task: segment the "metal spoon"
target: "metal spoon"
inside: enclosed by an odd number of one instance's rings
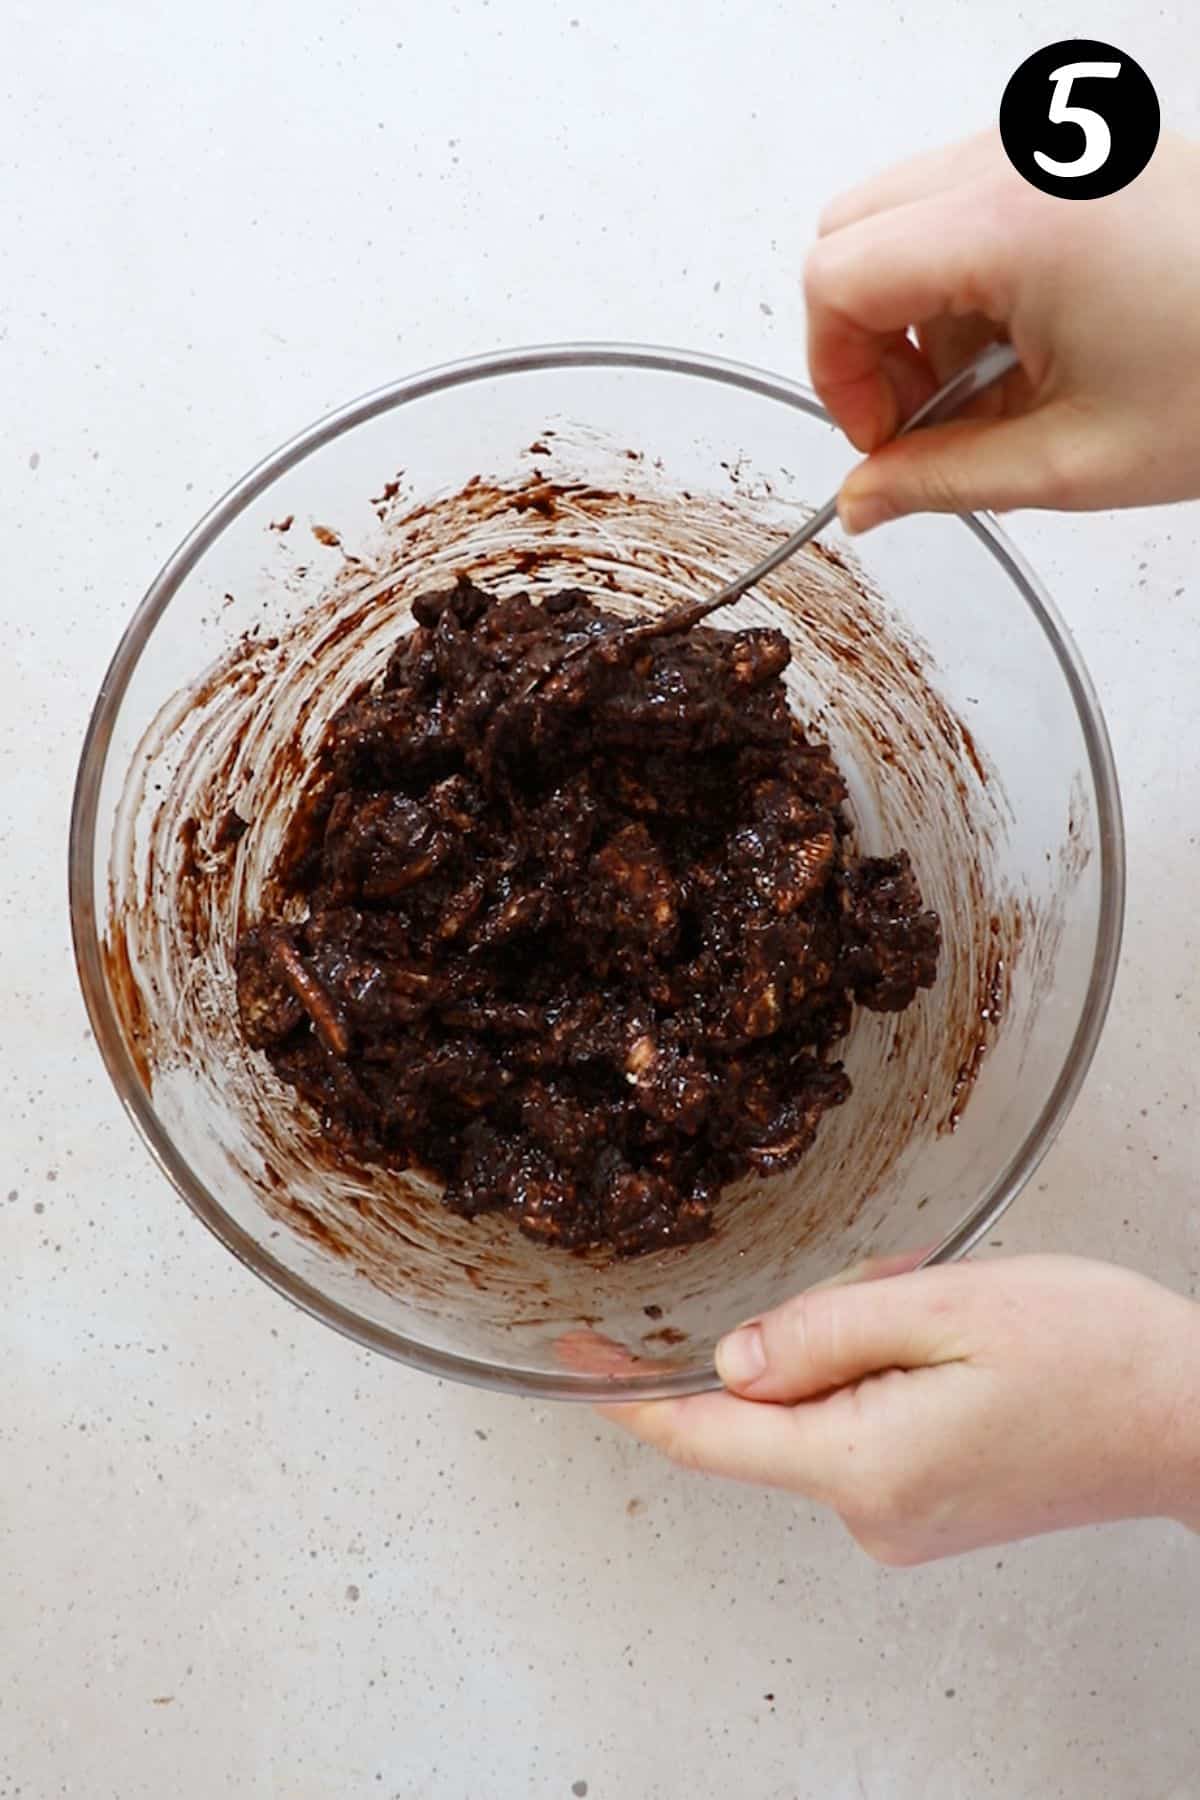
[[[804,525],[761,560],[709,598],[672,607],[658,617],[620,634],[622,644],[679,633],[687,630],[719,608],[738,599],[823,531],[837,516],[837,495],[829,499]],[[1009,342],[991,343],[912,414],[895,435],[902,436],[922,426],[942,422],[960,409],[968,400],[1017,366],[1019,358]]]
[[[718,609],[737,600],[824,530],[837,517],[837,496],[830,498],[806,523],[758,562],[709,598],[677,605],[654,618],[632,623],[605,637],[588,637],[565,648],[531,678],[528,684],[501,709],[503,714],[520,705],[581,656],[598,655],[614,662],[620,661],[641,642],[685,632]],[[910,416],[895,435],[900,436],[926,425],[941,422],[959,410],[968,400],[1017,366],[1019,359],[1009,342],[991,343]],[[499,728],[499,714],[492,730]]]

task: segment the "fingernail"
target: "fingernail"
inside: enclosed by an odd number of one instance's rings
[[[721,1340],[717,1347],[715,1360],[718,1374],[727,1386],[742,1388],[754,1382],[766,1370],[766,1357],[762,1331],[760,1325],[753,1324],[737,1329]]]
[[[861,534],[898,517],[897,511],[893,504],[883,497],[876,495],[866,495],[859,497],[850,496],[839,503],[839,517],[843,530],[849,535]]]

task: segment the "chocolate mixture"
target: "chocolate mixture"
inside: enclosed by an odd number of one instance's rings
[[[274,877],[278,906],[238,943],[238,1002],[244,1035],[320,1114],[328,1138],[361,1160],[429,1169],[445,1183],[445,1204],[466,1216],[504,1207],[532,1237],[563,1246],[608,1245],[624,1255],[705,1236],[719,1191],[740,1175],[784,1170],[808,1149],[824,1111],[846,1100],[851,1083],[830,1052],[849,1027],[854,1000],[877,1011],[900,1011],[935,977],[941,930],[925,910],[906,855],[864,860],[850,853],[842,780],[826,745],[810,742],[789,712],[782,677],[791,652],[780,632],[703,628],[630,647],[618,618],[573,589],[543,599],[493,598],[463,578],[450,590],[423,596],[378,688],[357,698],[333,719],[323,759]],[[588,654],[561,659],[586,639]]]

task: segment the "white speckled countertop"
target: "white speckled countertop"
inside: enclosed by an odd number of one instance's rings
[[[0,81],[0,447],[4,644],[0,683],[0,1120],[0,1800],[570,1796],[630,1800],[745,1794],[759,1800],[1194,1799],[1200,1795],[1200,1542],[1155,1523],[1073,1535],[906,1574],[879,1570],[809,1507],[676,1474],[578,1410],[529,1406],[437,1384],[367,1355],[291,1310],[230,1259],[158,1176],[119,1109],[88,1038],[68,947],[64,865],[70,784],[87,711],[110,651],[143,586],[201,508],[260,454],[332,404],[403,371],[498,344],[575,336],[673,341],[783,368],[803,368],[798,267],[817,207],[833,184],[989,117],[1009,71],[1034,47],[1084,27],[1127,47],[1153,75],[1168,119],[1200,130],[1187,0],[1155,8],[1108,0],[1085,22],[1063,0],[886,0],[604,0],[310,5],[8,0]],[[1127,795],[1131,884],[1125,963],[1107,1035],[1083,1100],[1040,1178],[999,1229],[1005,1250],[1063,1246],[1122,1259],[1192,1293],[1200,1291],[1196,793],[1200,790],[1200,508],[1084,520],[1018,518],[1012,527],[1075,627],[1105,700]]]

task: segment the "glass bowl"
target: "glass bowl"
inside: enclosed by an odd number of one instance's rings
[[[776,623],[795,645],[788,686],[795,710],[828,739],[848,780],[854,833],[867,854],[907,848],[946,938],[937,985],[901,1016],[858,1014],[843,1055],[854,1089],[797,1169],[731,1191],[706,1242],[620,1262],[543,1248],[495,1214],[467,1222],[446,1212],[429,1181],[332,1160],[313,1119],[237,1035],[232,999],[231,944],[255,911],[292,796],[333,710],[384,664],[414,595],[466,568],[498,588],[587,585],[616,607],[647,610],[719,585],[837,488],[850,456],[810,391],[782,377],[696,355],[622,345],[526,349],[452,365],[381,388],[314,424],[247,474],[195,527],[142,599],[104,679],[83,747],[70,834],[70,895],[76,958],[96,1038],[117,1090],[165,1173],[225,1246],[280,1292],[357,1341],[429,1372],[529,1395],[602,1400],[685,1393],[714,1385],[712,1347],[723,1330],[811,1284],[845,1277],[871,1257],[939,1261],[963,1255],[987,1232],[1036,1168],[1079,1090],[1102,1027],[1118,955],[1123,898],[1123,845],[1118,790],[1105,728],[1087,673],[1047,594],[991,518],[922,517],[880,530],[852,549],[834,532],[725,614],[724,624]]]

